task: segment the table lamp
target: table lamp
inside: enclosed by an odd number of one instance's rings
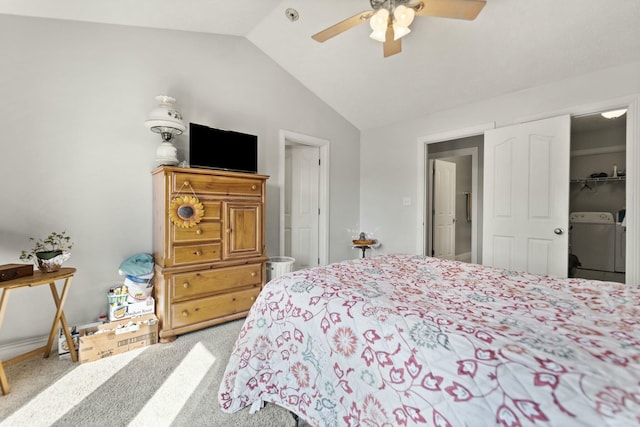
[[[183,133],[186,129],[181,115],[175,108],[176,99],[169,96],[162,95],[155,97],[159,104],[156,108],[150,112],[148,118],[145,122],[145,126],[152,131],[161,135],[162,141],[157,150],[157,155],[156,162],[160,165],[176,165],[179,163],[177,157],[177,149],[172,143],[175,136]]]

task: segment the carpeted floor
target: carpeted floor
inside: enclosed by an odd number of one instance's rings
[[[5,368],[12,393],[0,397],[0,426],[189,426],[296,427],[296,420],[290,412],[270,403],[251,416],[247,408],[234,414],[226,414],[219,409],[217,398],[220,380],[233,345],[244,320],[238,320],[181,336],[174,343],[154,345],[97,361],[83,364],[73,363],[69,360],[59,360],[56,354],[47,359],[36,357]]]

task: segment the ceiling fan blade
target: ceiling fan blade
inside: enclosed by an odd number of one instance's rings
[[[323,42],[345,31],[362,23],[367,21],[374,13],[374,11],[368,10],[357,14],[340,22],[321,31],[317,33],[312,36],[313,39],[319,42]]]
[[[383,45],[383,54],[385,58],[401,52],[401,39],[394,40],[394,31],[392,25],[388,25],[386,33],[385,41]]]
[[[416,15],[421,16],[426,16],[450,18],[469,20],[474,20],[486,4],[486,0],[421,0],[415,5],[411,5],[416,11]]]

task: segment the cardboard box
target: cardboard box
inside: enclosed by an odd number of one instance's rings
[[[155,314],[155,301],[153,297],[150,297],[143,301],[132,303],[125,302],[120,304],[108,304],[108,320],[111,322],[148,314]]]
[[[59,327],[58,336],[58,355],[60,359],[70,359],[69,347],[67,344],[66,338],[63,332],[62,327]],[[92,322],[86,324],[71,326],[69,331],[71,335],[77,354],[78,348],[78,343],[79,331],[82,329],[88,328],[96,326],[103,324],[103,322]]]
[[[158,320],[155,315],[151,314],[103,324],[88,328],[83,329],[79,331],[79,350],[78,354],[80,363],[98,360],[100,359],[157,343],[158,339]]]

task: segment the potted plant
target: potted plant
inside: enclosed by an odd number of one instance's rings
[[[28,240],[35,242],[34,246],[30,251],[21,251],[20,259],[24,261],[33,260],[42,272],[51,272],[58,271],[63,263],[70,257],[70,250],[74,244],[64,230],[62,233],[53,232],[43,239],[36,239],[32,237]]]

